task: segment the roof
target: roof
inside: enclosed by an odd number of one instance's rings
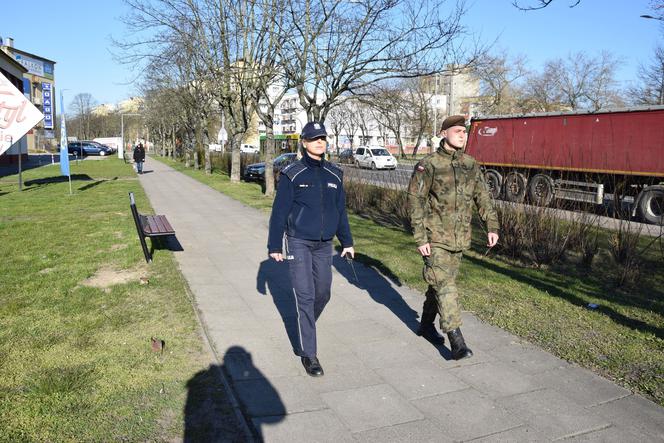
[[[6,61],[13,66],[21,71],[21,72],[25,73],[29,72],[27,71],[29,70],[19,63],[13,58],[8,55],[4,52],[0,50],[0,59],[2,59]]]
[[[45,61],[55,64],[58,63],[54,61],[41,56],[30,53],[16,48],[12,46],[6,46],[6,45],[2,47],[11,51],[11,52],[15,52],[32,57]]]

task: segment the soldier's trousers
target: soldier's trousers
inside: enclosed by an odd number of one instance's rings
[[[443,332],[448,332],[460,327],[462,323],[461,312],[458,302],[458,294],[456,284],[456,280],[463,252],[454,252],[438,247],[432,247],[430,257],[424,257],[424,263],[423,277],[429,285],[427,290],[421,319],[422,323],[433,323],[437,313],[440,317],[440,327]]]
[[[330,299],[332,275],[331,267],[333,250],[332,241],[314,241],[304,240],[292,237],[287,237],[286,246],[286,255],[289,265],[289,272],[294,295],[297,313],[298,344],[300,348],[295,350],[297,355],[304,357],[315,357],[317,352],[316,333],[316,321],[322,313],[324,308]]]

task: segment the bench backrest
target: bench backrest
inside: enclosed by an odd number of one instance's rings
[[[137,209],[136,207],[135,200],[133,192],[129,192],[130,204],[130,206],[134,220],[135,223],[138,230],[139,236],[142,235],[142,227]]]

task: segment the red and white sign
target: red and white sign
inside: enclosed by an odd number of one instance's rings
[[[43,114],[0,72],[0,156],[40,121],[44,118]]]

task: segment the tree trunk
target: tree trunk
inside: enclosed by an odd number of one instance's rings
[[[195,170],[196,170],[200,169],[199,156],[199,152],[197,148],[198,147],[196,147],[193,152],[193,166]]]
[[[241,143],[241,134],[236,134],[232,137],[228,139],[231,141],[231,168],[230,183],[239,183],[241,178],[241,157],[239,148]]]
[[[265,122],[266,128],[266,137],[265,160],[265,195],[270,196],[274,195],[275,185],[273,169],[273,158],[274,160],[276,150],[273,129],[273,121]]]

